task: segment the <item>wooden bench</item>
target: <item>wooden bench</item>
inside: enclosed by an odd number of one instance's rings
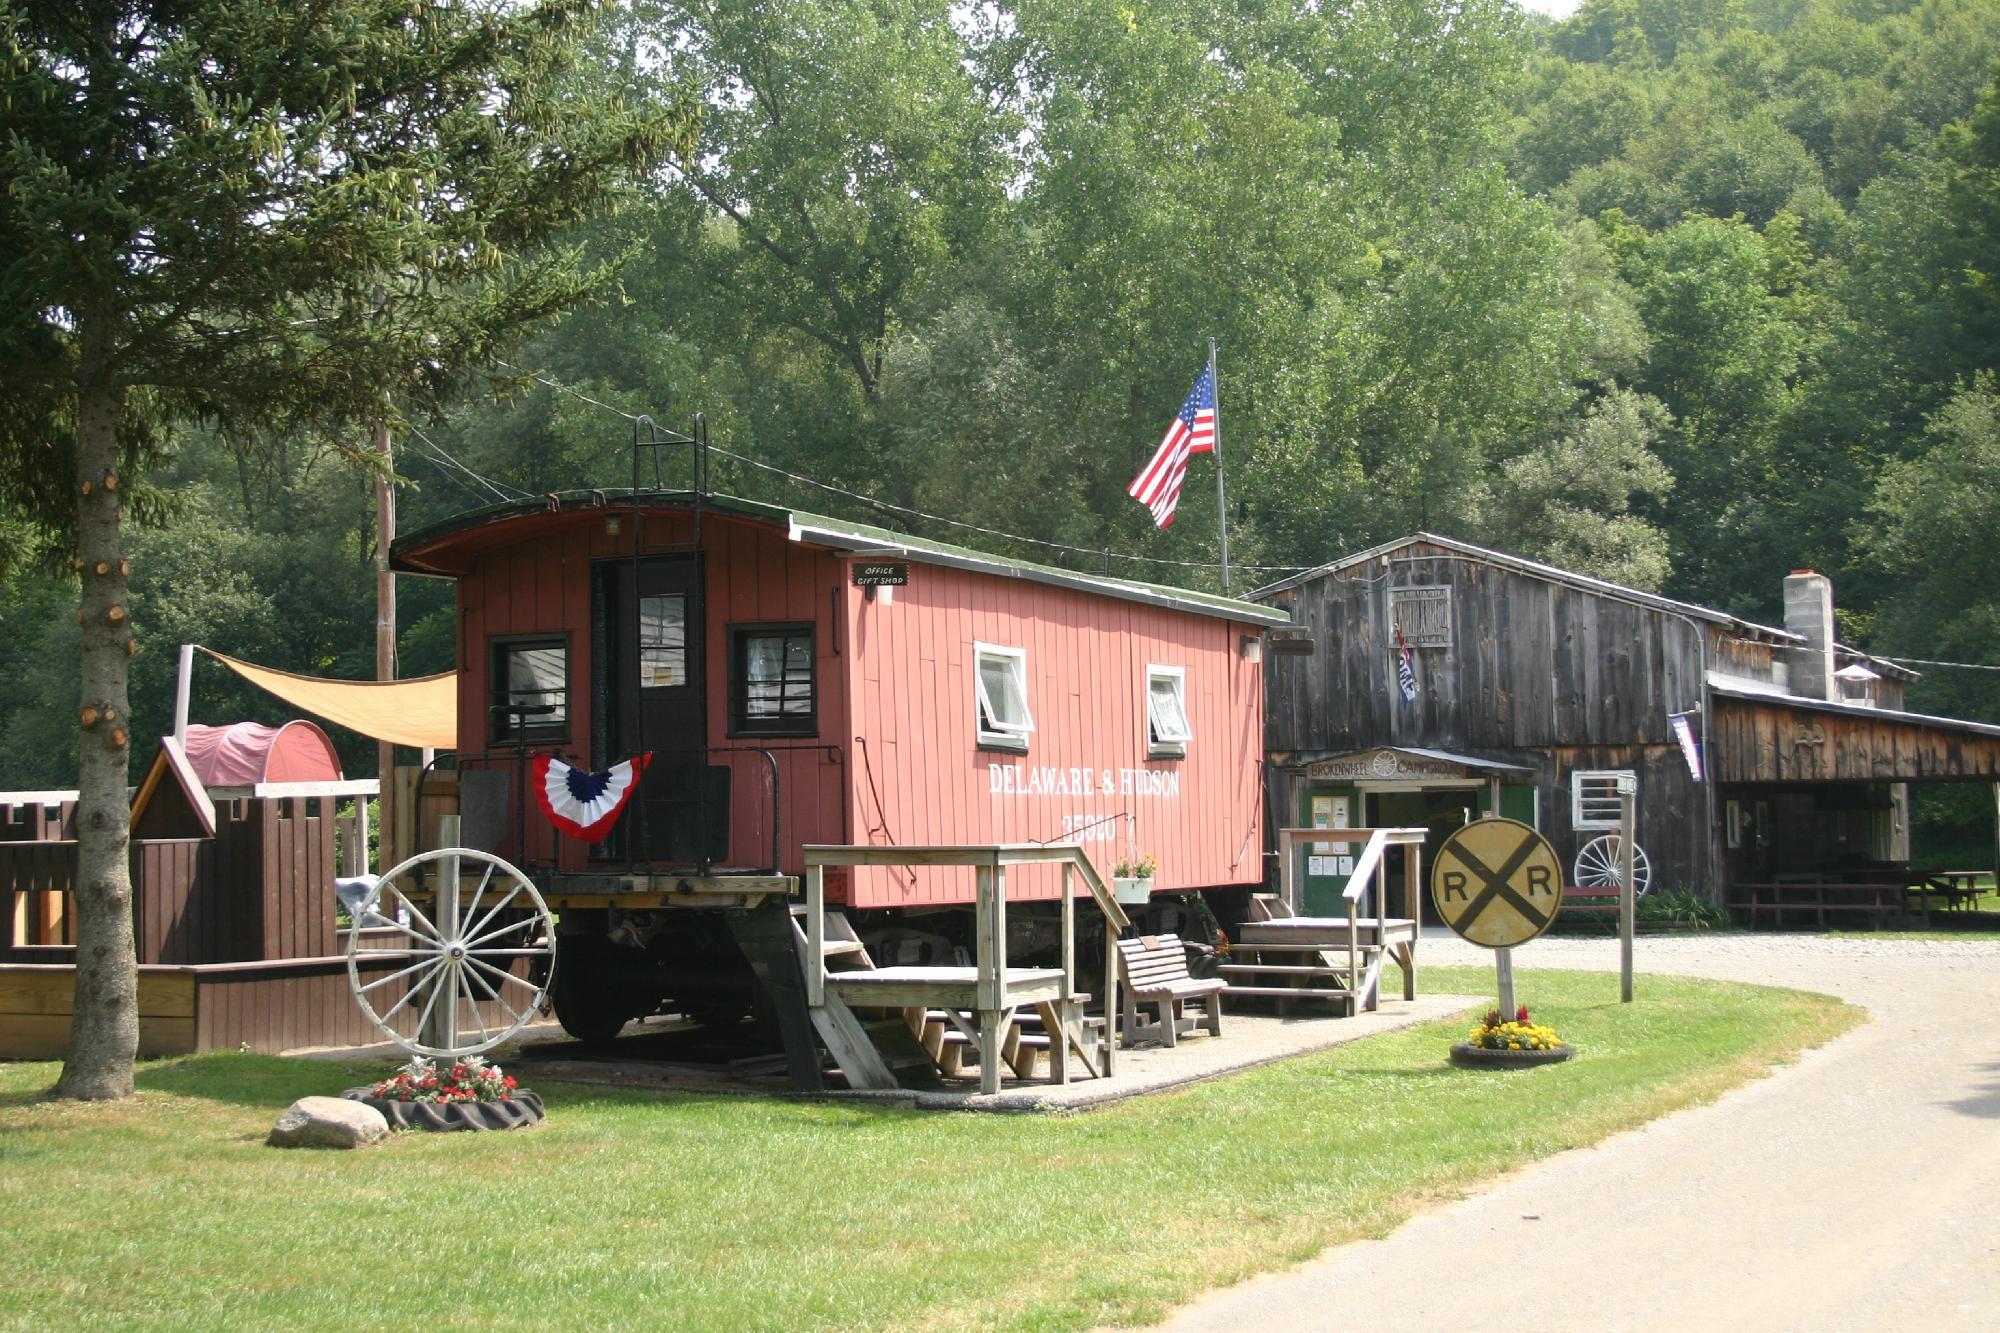
[[[1117,940],[1123,1013],[1120,1028],[1127,1046],[1142,1040],[1157,1040],[1172,1048],[1180,1034],[1201,1027],[1214,1036],[1221,1036],[1221,996],[1226,984],[1222,979],[1197,980],[1189,974],[1185,949],[1176,934]],[[1182,1003],[1196,999],[1204,1003],[1205,1016],[1182,1015]],[[1139,1009],[1146,1004],[1157,1005],[1158,1022],[1143,1023]]]
[[[1903,883],[1856,884],[1785,883],[1733,885],[1737,895],[1725,905],[1739,915],[1752,930],[1758,928],[1761,919],[1768,916],[1775,926],[1782,927],[1787,916],[1813,915],[1812,925],[1819,929],[1827,929],[1829,914],[1861,917],[1873,922],[1875,928],[1885,928],[1906,915]]]
[[[1620,901],[1618,885],[1605,886],[1566,886],[1562,889],[1560,906],[1555,925],[1561,926],[1566,922],[1573,924],[1603,925],[1615,934],[1619,928],[1618,914]]]

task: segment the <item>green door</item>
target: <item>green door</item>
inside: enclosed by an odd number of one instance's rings
[[[1297,851],[1301,890],[1300,914],[1310,916],[1339,916],[1345,913],[1344,891],[1360,844],[1306,843]],[[1361,824],[1362,801],[1355,787],[1312,784],[1305,789],[1299,814],[1301,826],[1320,828],[1356,827]]]
[[[1535,788],[1529,784],[1512,785],[1502,784],[1500,791],[1500,816],[1538,828]],[[1489,787],[1483,786],[1478,789],[1475,810],[1480,815],[1484,815],[1489,808]]]

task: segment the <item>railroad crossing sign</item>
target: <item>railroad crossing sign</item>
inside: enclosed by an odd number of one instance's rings
[[[1536,938],[1553,922],[1561,902],[1562,868],[1553,848],[1533,827],[1505,818],[1475,819],[1453,834],[1436,855],[1431,876],[1432,899],[1441,919],[1464,939],[1487,948],[1506,949]]]

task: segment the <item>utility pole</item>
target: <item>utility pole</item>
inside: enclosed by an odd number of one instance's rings
[[[381,468],[375,480],[376,532],[376,679],[387,682],[396,678],[396,600],[395,577],[390,567],[390,547],[395,535],[394,493],[391,484],[392,460],[391,438],[385,419],[378,415],[373,422],[373,449],[380,457]],[[378,874],[394,863],[396,816],[394,796],[395,744],[378,740],[378,818],[380,854],[375,869]]]

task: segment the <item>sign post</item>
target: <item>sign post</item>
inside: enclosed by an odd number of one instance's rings
[[[1635,878],[1634,860],[1636,775],[1626,774],[1616,779],[1620,808],[1619,860],[1619,912],[1621,947],[1621,1003],[1631,1003],[1634,997]]]
[[[1510,949],[1540,936],[1554,920],[1561,901],[1562,866],[1550,844],[1534,828],[1514,820],[1490,817],[1469,822],[1442,846],[1432,867],[1432,899],[1441,920],[1467,941],[1494,950],[1499,1005],[1508,1020],[1516,1009]]]

